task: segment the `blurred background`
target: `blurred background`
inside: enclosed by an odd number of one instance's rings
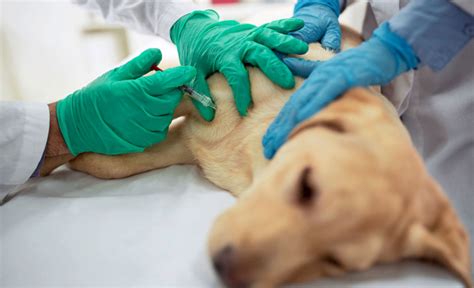
[[[68,0],[35,1],[31,0],[0,0],[0,100],[53,102],[62,98],[85,85],[103,73],[150,47],[159,47],[163,54],[162,68],[168,68],[179,64],[177,52],[173,44],[156,36],[140,34],[121,26],[104,22],[100,15],[95,15],[73,4]],[[233,19],[244,22],[260,24],[279,18],[291,17],[294,1],[222,0],[196,0],[204,9],[209,8],[218,11],[222,19]],[[366,5],[364,0],[345,11],[341,16],[341,21],[357,30],[361,27]]]

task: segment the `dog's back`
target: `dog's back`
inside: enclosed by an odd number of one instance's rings
[[[236,195],[244,191],[267,164],[263,154],[261,140],[266,130],[288,99],[303,83],[303,79],[295,77],[296,86],[290,90],[285,90],[273,83],[257,68],[249,67],[248,70],[251,81],[251,92],[253,104],[247,116],[242,118],[236,110],[231,90],[222,74],[215,74],[207,80],[218,108],[214,120],[210,123],[203,121],[191,106],[190,101],[185,101],[182,105],[186,106],[183,114],[187,114],[189,123],[184,127],[186,143],[203,169],[205,174],[212,182]],[[328,60],[335,54],[325,49],[318,44],[311,44],[308,53],[301,57],[310,60]],[[348,49],[360,43],[361,39],[351,30],[345,29],[344,34],[343,49]]]

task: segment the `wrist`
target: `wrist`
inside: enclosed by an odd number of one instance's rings
[[[340,4],[339,0],[299,0],[296,4],[294,8],[294,14],[295,14],[301,9],[305,7],[314,6],[312,5],[323,6],[329,8],[336,16],[337,18],[340,14]]]
[[[456,6],[455,1],[431,0],[419,0],[417,1],[412,1],[398,13],[389,20],[391,30],[405,39],[413,49],[420,60],[420,65],[427,65],[434,71],[438,71],[445,67],[474,37],[474,17],[466,11]]]
[[[413,49],[410,45],[405,39],[394,32],[391,31],[389,23],[385,22],[380,27],[375,30],[372,37],[382,42],[389,50],[395,58],[402,61],[407,66],[400,69],[405,71],[398,71],[401,73],[409,70],[414,69],[418,66],[419,60]]]
[[[194,11],[183,16],[176,21],[173,25],[170,30],[170,37],[173,43],[177,45],[177,43],[181,37],[184,30],[195,22],[202,22],[202,21],[211,23],[219,21],[219,16],[217,12],[213,10],[209,9],[210,10],[200,10]],[[204,26],[205,23],[200,23],[201,26]]]
[[[49,111],[50,115],[50,126],[49,130],[47,143],[45,151],[45,157],[52,157],[61,155],[70,154],[70,152],[65,142],[58,123],[56,113],[56,102],[54,103],[48,104]]]

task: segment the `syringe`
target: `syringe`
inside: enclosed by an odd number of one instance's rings
[[[179,87],[180,90],[187,94],[193,99],[201,103],[203,106],[212,108],[212,109],[216,110],[216,106],[213,101],[211,97],[206,96],[197,92],[189,86],[187,85],[183,85]],[[156,65],[154,65],[150,68],[155,71],[164,71]]]

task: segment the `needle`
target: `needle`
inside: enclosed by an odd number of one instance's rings
[[[183,85],[179,87],[180,90],[186,93],[193,99],[201,103],[203,106],[212,108],[212,109],[216,110],[216,106],[210,97],[204,95],[199,93],[187,85]],[[164,71],[160,68],[159,68],[156,64],[151,67],[152,70],[157,71]]]

